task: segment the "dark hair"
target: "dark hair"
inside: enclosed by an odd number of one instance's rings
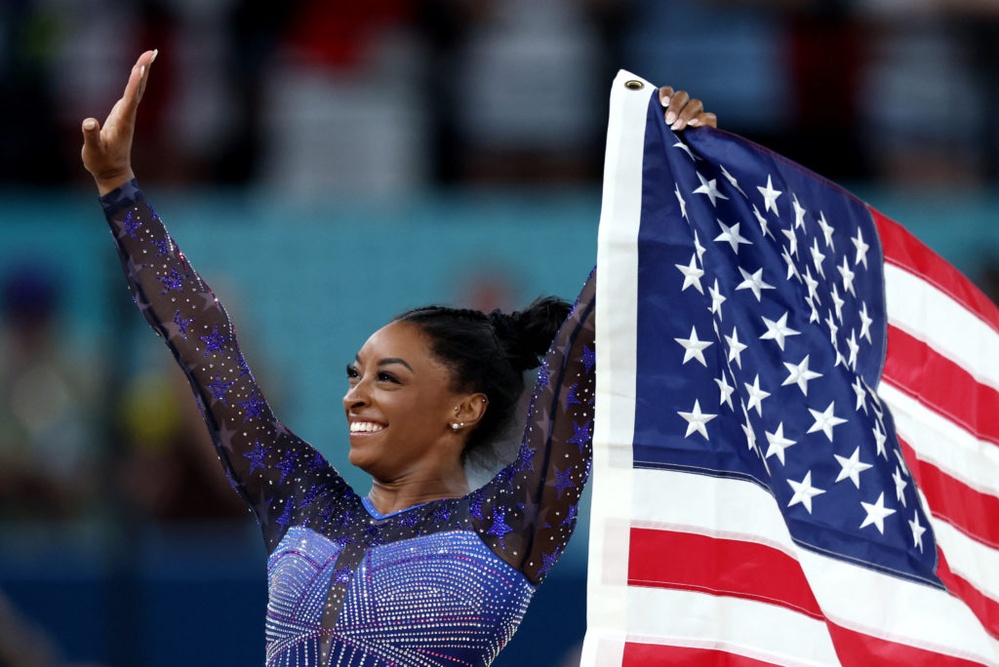
[[[488,458],[491,453],[489,445],[499,438],[510,424],[516,412],[518,401],[524,389],[524,372],[539,366],[555,335],[571,309],[570,304],[555,297],[543,297],[534,301],[525,309],[507,314],[495,310],[487,315],[481,311],[433,305],[410,310],[398,316],[393,320],[414,323],[428,337],[432,354],[450,369],[453,383],[452,389],[461,392],[483,392],[489,401],[485,413],[470,436],[462,456],[464,462],[471,458]]]

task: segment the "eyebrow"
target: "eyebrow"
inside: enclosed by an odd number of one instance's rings
[[[403,366],[413,372],[412,367],[404,359],[391,357],[382,359],[377,362],[377,366],[381,367],[382,366],[394,364],[399,364]],[[355,360],[357,363],[361,363],[359,356],[355,356]]]

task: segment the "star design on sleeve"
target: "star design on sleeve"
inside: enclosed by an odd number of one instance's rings
[[[185,276],[180,273],[174,268],[158,279],[165,289],[161,294],[165,294],[172,291],[183,292],[183,283]]]
[[[135,239],[137,231],[142,225],[142,221],[137,218],[132,211],[129,211],[124,218],[122,225],[123,230],[130,238]]]
[[[572,488],[576,485],[572,480],[572,468],[568,468],[564,470],[555,470],[556,476],[554,485],[559,499],[560,499],[564,491]]]
[[[219,331],[218,325],[215,325],[211,333],[205,336],[199,336],[199,338],[205,345],[205,351],[204,356],[209,356],[213,353],[218,352],[222,350],[226,341],[226,336]]]
[[[873,466],[859,461],[860,451],[859,445],[850,457],[843,457],[839,455],[833,455],[841,466],[841,470],[835,481],[838,482],[846,479],[850,479],[858,490],[860,487],[860,474]]]
[[[867,515],[861,524],[860,529],[873,524],[878,529],[879,533],[884,534],[884,519],[896,512],[896,510],[885,507],[884,502],[884,493],[882,492],[875,503],[866,503],[862,501],[861,504]]]
[[[686,412],[680,411],[677,414],[687,421],[687,429],[684,437],[688,437],[695,432],[699,433],[706,439],[710,439],[707,433],[706,424],[718,416],[715,414],[703,413],[699,405],[699,401],[695,399],[695,403],[691,412]]]
[[[798,504],[802,504],[810,515],[812,512],[812,499],[818,495],[824,494],[826,491],[812,486],[811,477],[811,471],[808,471],[800,483],[789,479],[788,482],[794,491],[794,493],[788,504],[788,508]]]
[[[822,431],[830,442],[833,442],[833,428],[846,422],[847,420],[834,416],[834,409],[835,403],[833,400],[824,411],[820,411],[809,408],[808,409],[815,421],[812,426],[808,429],[807,433],[812,433]]]
[[[590,373],[594,367],[596,359],[594,350],[584,345],[582,355],[582,360],[584,367],[586,373]]]
[[[505,549],[505,536],[514,530],[505,522],[505,510],[500,508],[494,513],[492,526],[485,533],[496,536],[499,540],[501,548]]]
[[[574,434],[568,441],[569,443],[577,445],[582,452],[587,444],[592,440],[592,421],[588,421],[582,425],[573,423]]]
[[[235,381],[225,382],[222,378],[221,373],[219,373],[212,382],[207,385],[207,387],[211,392],[215,399],[227,405],[225,396],[228,391],[235,383]]]
[[[242,455],[250,461],[251,466],[248,474],[253,474],[258,468],[263,470],[267,469],[264,460],[270,450],[270,446],[265,446],[260,440],[255,441],[253,450]]]
[[[682,364],[685,364],[692,359],[696,359],[703,367],[708,367],[703,352],[707,348],[715,343],[707,340],[703,341],[699,339],[696,331],[696,327],[692,327],[690,337],[686,339],[680,338],[673,339],[684,348],[685,352]]]

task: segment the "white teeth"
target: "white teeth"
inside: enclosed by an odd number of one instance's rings
[[[376,432],[384,429],[383,425],[370,422],[353,422],[349,424],[351,433],[367,433]]]

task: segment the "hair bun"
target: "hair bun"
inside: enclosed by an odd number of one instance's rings
[[[495,309],[489,315],[489,319],[504,350],[507,354],[512,365],[519,371],[524,371],[539,367],[541,358],[548,350],[554,337],[571,310],[571,304],[556,297],[543,297],[536,300],[523,310],[507,314]]]

